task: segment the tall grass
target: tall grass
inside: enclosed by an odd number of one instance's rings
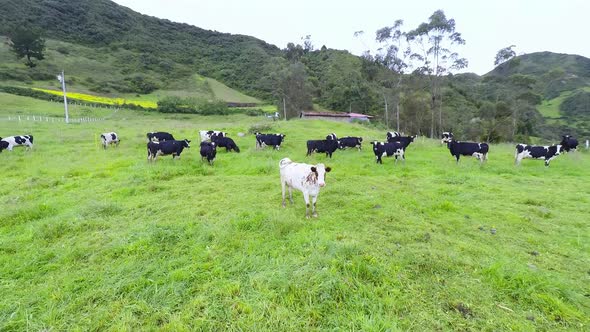
[[[590,307],[588,296],[590,249],[588,218],[590,211],[589,155],[583,151],[559,157],[546,169],[540,161],[525,160],[520,167],[514,167],[512,145],[492,145],[488,163],[480,166],[475,159],[465,158],[456,166],[447,149],[434,140],[420,138],[408,148],[406,163],[394,164],[392,158],[377,166],[368,141],[385,137],[383,132],[356,125],[316,121],[275,122],[247,116],[203,117],[188,115],[158,115],[127,111],[104,122],[73,125],[30,122],[0,122],[0,136],[33,133],[36,145],[32,151],[18,150],[0,153],[0,330],[495,330],[588,330]],[[322,162],[332,167],[318,201],[319,219],[305,220],[302,195],[296,192],[294,205],[281,208],[278,161],[284,157],[307,163]],[[145,132],[157,130],[169,131],[177,137],[194,140],[178,161],[166,156],[151,164],[146,161]],[[316,154],[306,158],[305,139],[324,137],[328,133],[364,136],[364,150],[337,151],[331,159]],[[227,131],[243,151],[239,154],[220,150],[213,168],[198,156],[198,131],[202,128]],[[272,132],[286,133],[286,141],[280,151],[256,150],[253,135],[237,136],[259,123],[271,123]],[[118,148],[101,149],[96,136],[104,131],[116,131],[123,140]]]

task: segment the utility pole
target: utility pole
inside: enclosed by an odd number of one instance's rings
[[[66,92],[65,81],[65,75],[63,69],[61,73],[61,74],[57,76],[58,80],[62,83],[62,88],[64,100],[65,116],[65,122],[68,123],[69,123],[68,105]]]
[[[385,93],[384,92],[383,98],[384,96],[385,111],[385,115],[386,129],[389,130],[389,124],[388,109],[388,105]]]

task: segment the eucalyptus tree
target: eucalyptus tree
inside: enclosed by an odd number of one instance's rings
[[[456,31],[456,24],[454,19],[448,19],[442,10],[436,10],[429,18],[428,22],[421,23],[416,29],[410,31],[405,35],[408,41],[412,43],[413,49],[417,49],[417,52],[413,52],[410,57],[421,64],[416,70],[419,74],[427,75],[430,79],[431,109],[431,121],[430,136],[434,138],[435,132],[435,114],[438,109],[438,121],[439,131],[444,130],[443,126],[442,111],[442,96],[440,86],[440,77],[448,74],[453,71],[462,69],[467,67],[468,63],[466,59],[460,57],[458,53],[453,51],[453,47],[466,44],[460,33]]]
[[[395,80],[392,85],[396,99],[396,130],[400,132],[400,116],[401,90],[403,78],[410,66],[410,57],[412,53],[411,48],[405,33],[401,29],[404,21],[398,18],[391,27],[384,27],[376,31],[376,41],[383,45],[378,51],[376,60],[385,66],[395,74]],[[386,120],[388,126],[387,101],[384,93],[384,97],[386,108]]]
[[[504,48],[500,49],[497,53],[495,57],[494,65],[498,65],[503,63],[515,57],[516,56],[516,52],[512,49],[513,47],[514,49],[515,45],[511,45],[511,46]]]
[[[38,60],[44,60],[45,41],[37,31],[30,29],[19,27],[9,33],[9,41],[8,43],[12,50],[16,55],[18,59],[26,57],[25,65],[31,68],[35,67],[36,63],[32,61],[32,57]]]

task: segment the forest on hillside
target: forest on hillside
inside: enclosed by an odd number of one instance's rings
[[[55,50],[66,57],[80,57],[112,62],[113,75],[81,73],[73,77],[78,83],[97,93],[121,92],[142,94],[179,85],[195,74],[216,79],[235,89],[275,104],[281,108],[286,104],[288,117],[297,117],[300,111],[310,109],[316,105],[335,111],[350,111],[374,115],[385,127],[411,134],[437,136],[443,131],[451,131],[463,139],[476,139],[490,142],[509,141],[529,142],[531,136],[553,139],[566,132],[577,135],[590,135],[590,115],[588,111],[588,91],[583,89],[590,85],[590,60],[582,57],[544,52],[517,56],[512,46],[498,51],[495,70],[483,76],[472,74],[455,74],[459,69],[468,68],[468,61],[461,56],[461,46],[467,42],[455,28],[455,21],[439,9],[417,27],[405,27],[401,18],[392,25],[366,34],[381,44],[381,50],[358,57],[348,52],[315,45],[310,35],[295,43],[289,43],[284,50],[252,37],[211,31],[140,14],[107,0],[54,1],[44,0],[9,0],[0,9],[0,35],[10,36],[16,27],[25,26],[41,31],[44,38],[64,42]],[[54,80],[56,67],[50,64],[32,68],[0,66],[0,80],[25,81]],[[559,110],[561,118],[549,121],[538,111],[539,105],[561,95],[565,99]],[[67,45],[81,45],[78,53]]]

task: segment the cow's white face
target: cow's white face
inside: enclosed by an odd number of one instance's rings
[[[317,182],[320,187],[324,187],[326,185],[325,180],[325,173],[330,172],[332,168],[328,167],[324,167],[326,166],[323,164],[318,164],[315,166],[311,166],[311,171],[316,173],[317,177]]]

